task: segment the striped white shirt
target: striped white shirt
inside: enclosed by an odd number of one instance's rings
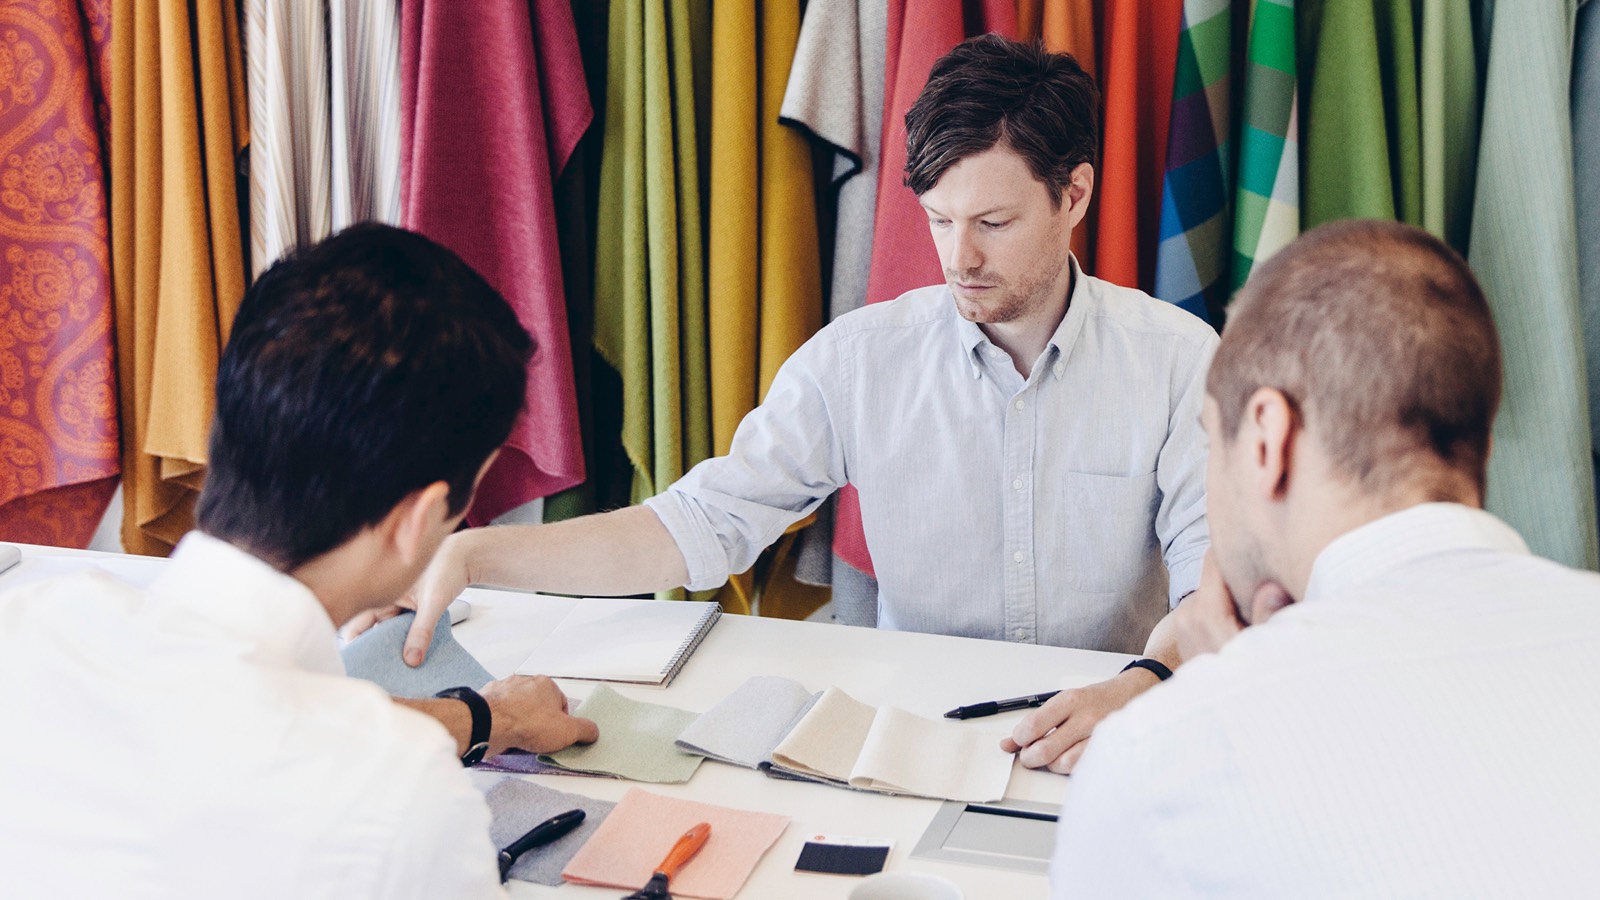
[[[1101,724],[1075,773],[1064,808],[1052,878],[1053,897],[1562,897],[1594,894],[1600,881],[1600,577],[1532,556],[1516,532],[1486,512],[1452,504],[1424,504],[1384,518],[1338,538],[1317,559],[1304,601],[1241,634],[1217,654],[1202,657]]]

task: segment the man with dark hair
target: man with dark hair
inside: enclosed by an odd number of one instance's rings
[[[1203,374],[1217,335],[1198,318],[1149,296],[1083,275],[1069,251],[1070,237],[1093,195],[1097,91],[1072,57],[992,35],[965,42],[937,63],[920,98],[909,112],[906,180],[925,208],[946,281],[839,317],[784,363],[762,404],[742,421],[727,456],[707,461],[640,506],[547,526],[472,530],[450,538],[416,591],[419,615],[408,642],[409,659],[419,661],[438,611],[471,582],[584,594],[636,593],[674,587],[711,588],[751,566],[762,550],[844,484],[854,484],[880,590],[862,625],[1146,654],[1148,658],[1104,683],[1064,692],[1022,721],[1007,744],[1029,766],[1069,770],[1098,718],[1162,678],[1177,661],[1171,630],[1157,628],[1178,600],[1196,587],[1205,550],[1204,437],[1198,424]]]
[[[1208,475],[1214,558],[1204,589],[1178,611],[1185,664],[1179,676],[1104,722],[1076,772],[1063,814],[1053,878],[1054,896],[1578,896],[1600,884],[1600,788],[1592,757],[1600,736],[1600,577],[1536,558],[1512,529],[1482,509],[1491,426],[1501,393],[1501,360],[1487,302],[1464,261],[1437,239],[1407,225],[1353,220],[1310,231],[1257,270],[1230,308],[1230,321],[1208,376],[1204,421],[1211,440]]]
[[[596,737],[594,723],[567,715],[565,698],[549,679],[518,676],[446,699],[394,702],[373,684],[345,677],[334,631],[359,613],[392,604],[413,582],[456,524],[522,402],[531,341],[504,300],[456,255],[421,236],[384,226],[357,226],[277,262],[246,293],[221,360],[207,481],[198,508],[199,529],[183,538],[160,577],[145,591],[94,573],[28,585],[0,599],[0,713],[8,735],[0,745],[0,865],[7,897],[503,897],[489,839],[487,808],[457,759],[486,732],[490,749],[553,750]]]

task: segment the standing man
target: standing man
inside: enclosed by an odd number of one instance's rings
[[[220,364],[207,480],[198,504],[198,530],[184,537],[161,576],[145,591],[96,573],[32,583],[0,599],[0,866],[0,893],[9,898],[113,897],[206,900],[213,898],[502,898],[486,805],[458,760],[476,742],[547,752],[597,737],[594,723],[567,715],[565,697],[549,679],[514,676],[450,699],[394,702],[374,685],[344,676],[334,629],[361,612],[391,604],[409,587],[460,518],[522,403],[531,341],[504,300],[456,255],[423,237],[384,226],[356,226],[273,265],[245,295]]]
[[[1501,393],[1499,346],[1487,304],[1466,263],[1436,238],[1395,223],[1343,222],[1311,231],[1257,270],[1236,301],[1209,376],[1204,416],[1211,443],[1208,479],[1216,572],[1179,614],[1187,662],[1180,676],[1103,723],[1076,773],[1062,815],[1051,889],[1055,897],[1553,897],[1590,895],[1600,880],[1600,784],[1593,755],[1600,742],[1600,577],[1533,557],[1515,531],[1482,509],[1491,425]]]
[[[1205,441],[1198,423],[1206,367],[1217,338],[1207,324],[1174,306],[1082,274],[1068,247],[1093,193],[1098,92],[1072,57],[990,35],[967,40],[938,62],[907,120],[906,183],[924,207],[947,282],[853,312],[823,328],[784,364],[762,405],[743,420],[727,456],[703,462],[670,488],[639,506],[552,525],[474,529],[451,537],[414,592],[419,612],[408,643],[408,661],[419,663],[438,612],[471,582],[579,594],[632,594],[677,587],[711,589],[750,565],[783,531],[848,482],[859,490],[864,530],[879,581],[878,626],[992,639],[1143,653],[1152,659],[1090,688],[1065,692],[1025,719],[1007,744],[1029,766],[1069,770],[1095,722],[1159,680],[1177,661],[1171,629],[1158,627],[1178,600],[1196,587],[1207,544],[1203,479]]]

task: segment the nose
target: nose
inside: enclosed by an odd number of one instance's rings
[[[953,230],[951,249],[949,264],[951,269],[957,273],[964,273],[976,271],[982,268],[984,258],[976,230],[964,225],[957,225]]]

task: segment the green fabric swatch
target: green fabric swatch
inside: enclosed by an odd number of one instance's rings
[[[1421,164],[1422,226],[1464,254],[1468,248],[1478,140],[1480,90],[1472,18],[1460,14],[1459,0],[1420,0]]]
[[[1236,290],[1244,284],[1251,270],[1298,236],[1300,229],[1300,164],[1297,114],[1298,98],[1294,0],[1257,0],[1251,12],[1243,91],[1236,183],[1231,289]]]
[[[555,753],[539,755],[540,761],[574,771],[614,776],[630,780],[655,783],[683,783],[694,774],[704,757],[679,750],[675,742],[679,736],[700,714],[670,707],[627,699],[606,685],[597,685],[573,715],[596,721],[600,737],[594,744],[573,746]]]

